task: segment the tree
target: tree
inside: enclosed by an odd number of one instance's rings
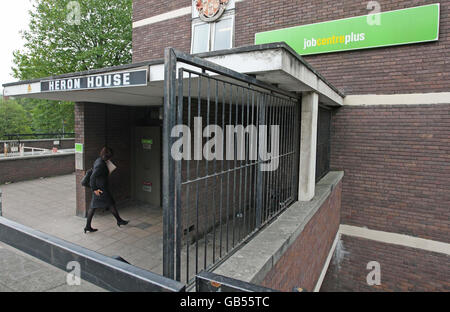
[[[4,134],[19,134],[17,133],[26,134],[31,133],[30,121],[30,117],[22,106],[15,101],[11,100],[6,100],[0,99],[0,139],[9,139]]]
[[[30,20],[29,29],[22,32],[25,42],[24,49],[13,52],[15,65],[12,69],[15,77],[21,80],[25,80],[112,66],[126,64],[131,62],[132,37],[132,0],[81,0],[77,1],[61,0],[34,0],[33,9],[30,13]],[[32,126],[35,131],[48,132],[62,132],[62,121],[66,121],[65,132],[73,132],[74,108],[72,103],[59,102],[40,100],[24,100],[20,103],[32,113]]]
[[[23,32],[25,43],[23,50],[14,52],[14,63],[13,72],[15,77],[24,80],[112,66],[126,64],[131,62],[132,37],[132,0],[82,0],[78,1],[60,0],[34,0],[33,11],[30,11],[30,20],[29,29]]]

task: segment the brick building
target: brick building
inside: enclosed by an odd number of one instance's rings
[[[324,177],[330,171],[344,171],[344,177],[331,186],[330,196],[314,213],[302,232],[266,274],[250,281],[289,292],[295,286],[324,291],[412,291],[417,290],[446,291],[450,290],[450,105],[450,5],[449,1],[383,0],[374,6],[366,1],[305,1],[233,0],[220,2],[223,6],[212,18],[198,10],[202,2],[188,0],[167,2],[147,0],[134,0],[133,5],[133,64],[117,68],[51,78],[60,80],[112,73],[146,70],[146,81],[120,93],[104,88],[48,93],[41,92],[45,79],[5,85],[6,95],[71,100],[76,102],[76,143],[84,145],[83,164],[77,169],[77,181],[81,180],[102,145],[107,144],[116,151],[119,168],[126,168],[113,177],[113,186],[120,199],[135,198],[142,181],[136,182],[136,154],[131,153],[148,134],[136,134],[139,127],[152,127],[160,129],[153,137],[155,147],[164,139],[163,94],[164,71],[163,60],[165,48],[170,47],[248,75],[285,91],[292,92],[301,97],[301,119],[293,120],[301,132],[298,186],[290,195],[301,203],[316,200]],[[335,51],[324,46],[329,42],[313,38],[316,25],[360,20],[375,11],[380,14],[382,27],[400,36],[411,37],[409,41],[388,42],[382,37],[376,47],[362,41],[344,49],[337,39]],[[397,14],[407,25],[421,24],[406,15],[418,8],[437,8],[437,18],[424,17],[425,25],[436,23],[438,36],[416,39],[407,31],[407,27],[389,28],[389,14]],[[77,214],[83,216],[90,199],[90,194],[77,184]],[[370,271],[367,264],[374,261],[380,264],[381,285],[368,285],[366,278]],[[324,43],[321,51],[306,54],[307,40]],[[165,195],[159,181],[151,180],[161,195],[152,204],[161,205]],[[303,26],[311,27],[301,39],[294,38],[290,31],[302,34]],[[167,174],[157,151],[156,160],[163,176]],[[29,95],[24,90],[28,86],[41,88]],[[335,24],[351,34],[352,41],[354,28]],[[213,117],[214,113],[206,114],[203,101],[200,115]],[[236,113],[230,113],[230,119],[246,112],[236,109]],[[366,36],[378,26],[366,26]],[[190,232],[190,224],[184,224],[184,235]],[[295,170],[288,165],[283,176],[291,169],[296,179]],[[304,49],[294,47],[296,39]],[[227,275],[239,278],[239,271]],[[265,191],[269,192],[271,184],[267,182]],[[226,267],[217,271],[225,275]],[[275,43],[285,40],[288,45]]]

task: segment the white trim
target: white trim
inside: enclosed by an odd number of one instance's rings
[[[336,234],[333,244],[330,250],[325,263],[322,269],[321,273],[314,289],[313,292],[319,292],[328,269],[330,263],[338,242],[340,239],[340,235],[339,230]]]
[[[349,95],[344,98],[344,105],[353,106],[380,105],[405,105],[436,104],[450,104],[450,92],[440,92],[438,93],[423,93],[405,94],[383,95]]]
[[[3,90],[3,96],[8,97],[31,94],[36,94],[41,93],[41,86],[40,82],[32,82],[34,83],[16,85],[4,87]]]
[[[156,23],[187,15],[192,15],[192,6],[188,6],[190,7],[185,7],[161,14],[147,18],[134,22],[132,28],[136,28]],[[235,0],[235,3],[246,1],[244,0]]]
[[[191,14],[191,6],[187,7],[186,7],[158,15],[134,22],[133,23],[133,28],[136,28],[168,20]]]
[[[450,244],[442,242],[410,236],[402,234],[373,230],[366,228],[341,224],[339,229],[339,233],[345,235],[368,239],[388,244],[392,244],[424,250],[434,252],[450,255]]]

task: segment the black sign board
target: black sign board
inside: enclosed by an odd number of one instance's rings
[[[109,73],[79,77],[59,79],[49,80],[41,82],[41,92],[57,92],[78,90],[101,89],[135,86],[147,86],[147,69],[134,71]]]

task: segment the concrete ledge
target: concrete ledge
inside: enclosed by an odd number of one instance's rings
[[[13,157],[4,157],[0,158],[0,162],[3,161],[8,161],[25,160],[41,158],[50,158],[57,157],[70,156],[74,156],[75,154],[75,152],[66,152],[64,153],[54,153],[50,154],[30,155]]]
[[[315,197],[309,202],[296,202],[290,207],[253,239],[217,268],[214,273],[243,281],[248,283],[261,284],[265,277],[283,255],[301,234],[307,224],[331,194],[332,191],[343,178],[344,173],[340,171],[338,172],[330,172],[321,180],[317,183]]]

